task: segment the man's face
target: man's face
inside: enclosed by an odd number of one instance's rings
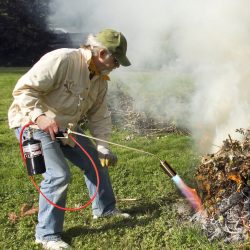
[[[113,70],[117,68],[119,68],[120,65],[116,58],[111,54],[108,52],[103,50],[99,55],[99,62],[97,66],[100,73],[104,75],[108,74]]]

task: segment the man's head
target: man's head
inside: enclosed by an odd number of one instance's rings
[[[104,29],[98,33],[96,37],[97,41],[98,41],[105,46],[110,53],[114,56],[121,66],[130,66],[131,64],[126,55],[127,47],[127,42],[125,36],[120,32],[118,32],[112,29]]]
[[[85,46],[90,46],[93,55],[92,57],[95,64],[98,70],[102,73],[106,74],[113,70],[113,69],[117,68],[121,65],[126,66],[132,65],[131,64],[126,55],[127,47],[127,43],[126,39],[123,34],[114,30],[110,29],[104,29],[95,36],[91,35],[88,36]]]

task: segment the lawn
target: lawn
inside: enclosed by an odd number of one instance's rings
[[[226,245],[219,241],[209,242],[200,229],[184,218],[177,211],[177,204],[185,201],[170,178],[164,174],[159,166],[159,162],[153,157],[118,147],[112,146],[112,150],[118,155],[119,161],[118,166],[110,168],[110,173],[119,208],[127,212],[131,213],[132,217],[128,219],[115,218],[92,220],[90,207],[79,212],[66,212],[63,237],[67,242],[71,244],[73,249],[247,249],[239,245]],[[21,211],[24,205],[38,207],[38,195],[27,175],[20,154],[17,141],[8,126],[7,115],[8,108],[12,100],[11,92],[17,80],[27,69],[13,69],[0,68],[0,178],[0,198],[1,202],[0,227],[0,249],[42,249],[34,243],[34,233],[37,217],[36,213],[24,217]],[[195,186],[194,179],[195,168],[198,163],[199,158],[193,150],[192,137],[184,135],[167,134],[156,137],[147,137],[135,135],[132,140],[124,140],[131,132],[115,130],[111,141],[157,154],[161,159],[166,159],[190,187]],[[68,207],[76,206],[87,201],[87,191],[79,170],[72,166],[72,181],[70,185],[68,196]]]

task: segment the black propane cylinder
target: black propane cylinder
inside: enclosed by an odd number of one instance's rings
[[[30,176],[38,174],[41,174],[46,172],[45,164],[43,155],[41,142],[40,140],[34,139],[32,134],[30,134],[29,137],[29,139],[25,140],[22,145],[23,147],[23,151],[26,161],[26,165],[29,177]]]

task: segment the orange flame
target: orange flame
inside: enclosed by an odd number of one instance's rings
[[[182,179],[177,175],[172,178],[175,183],[180,190],[181,192],[186,198],[195,210],[197,212],[203,212],[203,208],[201,200],[197,193],[195,189],[193,189],[186,185]]]

